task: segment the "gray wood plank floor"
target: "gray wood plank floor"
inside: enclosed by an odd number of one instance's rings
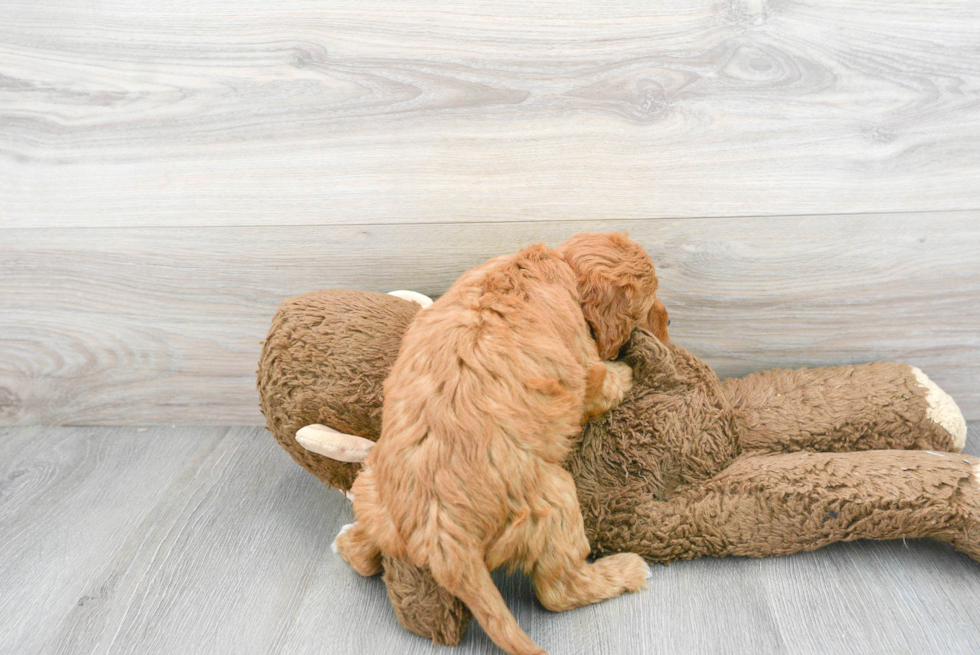
[[[347,501],[295,465],[264,429],[251,427],[107,428],[10,427],[0,431],[0,653],[400,653],[497,653],[480,628],[472,627],[457,651],[439,648],[402,630],[391,613],[380,578],[361,579],[330,551],[329,544],[340,525],[352,519]],[[814,552],[764,560],[707,559],[654,568],[650,591],[557,615],[540,608],[525,577],[495,575],[506,600],[529,635],[552,653],[851,653],[974,652],[980,641],[980,564],[937,541],[843,543]],[[967,452],[980,455],[980,423],[971,423]]]

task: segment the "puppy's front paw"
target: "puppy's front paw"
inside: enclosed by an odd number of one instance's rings
[[[620,404],[625,394],[632,387],[632,369],[629,365],[622,362],[613,362],[603,361],[601,365],[597,364],[590,373],[590,377],[597,369],[602,374],[599,378],[601,385],[597,382],[595,387],[587,391],[587,399],[584,407],[583,418],[584,423],[604,413]]]
[[[607,397],[616,398],[618,402],[632,386],[633,378],[632,368],[625,362],[604,362],[607,369],[606,384],[607,382]]]

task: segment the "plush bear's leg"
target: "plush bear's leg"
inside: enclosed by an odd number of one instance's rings
[[[742,449],[771,452],[804,450],[836,451],[900,449],[962,450],[966,436],[966,424],[955,402],[917,369],[906,364],[877,362],[863,365],[791,370],[781,369],[760,372],[741,378],[726,379],[722,384],[743,426]]]
[[[879,539],[930,537],[946,540],[975,559],[980,557],[980,459],[966,455],[923,451],[873,451],[858,453],[799,453],[743,456],[716,477],[668,501],[640,501],[634,497],[608,498],[592,532],[593,546],[598,552],[633,551],[655,562],[729,555],[761,557],[815,549],[831,543],[862,538]]]
[[[472,616],[463,603],[436,583],[429,571],[404,560],[383,556],[384,578],[391,604],[399,621],[407,630],[431,640],[438,645],[458,645]]]

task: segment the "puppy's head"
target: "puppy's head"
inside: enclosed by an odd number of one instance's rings
[[[662,311],[663,325],[662,331],[650,330],[659,336],[661,332],[666,338],[666,311],[661,303],[657,311],[655,294],[658,284],[652,262],[641,246],[620,233],[587,233],[574,236],[555,249],[575,272],[584,315],[592,330],[601,358],[606,359],[615,357],[635,326],[649,327],[650,319],[659,320]]]

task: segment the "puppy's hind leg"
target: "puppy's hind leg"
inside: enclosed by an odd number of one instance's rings
[[[333,550],[339,554],[356,572],[363,576],[368,577],[378,574],[382,571],[381,552],[376,545],[361,523],[352,523],[344,526],[333,543]]]
[[[557,472],[552,490],[559,493],[548,495],[555,511],[550,520],[546,543],[539,558],[534,562],[531,574],[538,597],[543,606],[552,611],[563,611],[615,597],[625,592],[634,592],[646,589],[650,573],[648,565],[638,554],[626,553],[608,556],[590,564],[586,559],[590,550],[573,480],[565,470]]]

